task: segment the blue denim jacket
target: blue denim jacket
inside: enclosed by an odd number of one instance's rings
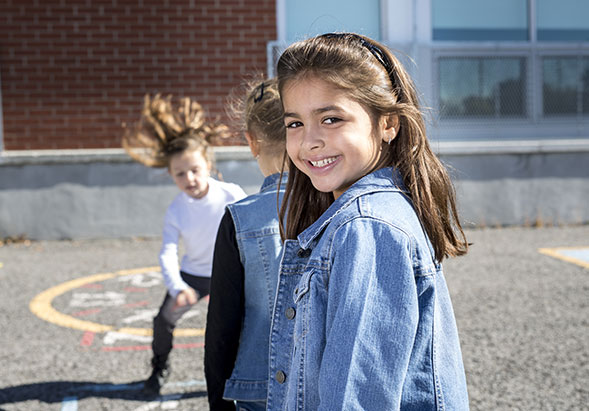
[[[441,266],[436,263],[431,245],[404,190],[401,177],[395,169],[384,168],[363,177],[342,194],[321,217],[294,240],[287,240],[284,245],[276,300],[271,329],[268,410],[465,410],[469,408],[465,376],[455,318]]]
[[[279,230],[277,207],[277,193],[280,174],[274,174],[265,178],[259,193],[250,196],[238,202],[227,206],[234,222],[237,243],[244,270],[244,288],[245,298],[244,317],[237,356],[231,377],[225,382],[224,398],[248,401],[265,400],[267,394],[268,360],[270,319],[273,307],[277,281],[279,260],[282,247]],[[283,194],[286,181],[286,174],[280,187]]]

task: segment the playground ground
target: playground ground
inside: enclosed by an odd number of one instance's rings
[[[149,373],[151,320],[165,293],[157,266],[158,238],[136,239],[18,242],[0,245],[0,358],[2,362],[0,377],[0,410],[135,410],[208,410],[203,371],[203,334],[207,305],[203,300],[180,322],[171,361],[173,370],[170,381],[157,399],[145,399],[140,393],[141,382]],[[468,255],[446,261],[444,266],[455,309],[461,340],[472,410],[587,410],[589,402],[589,225],[568,227],[472,229],[466,232],[473,245]]]

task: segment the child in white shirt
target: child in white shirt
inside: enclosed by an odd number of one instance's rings
[[[216,180],[210,176],[213,166],[213,160],[208,141],[229,136],[225,126],[216,126],[205,123],[202,107],[196,102],[185,97],[177,108],[173,109],[171,97],[163,98],[157,95],[152,99],[146,96],[142,119],[133,130],[128,130],[123,139],[123,145],[131,157],[145,165],[153,167],[166,167],[177,186],[181,191],[170,204],[165,215],[161,250],[159,256],[160,265],[167,291],[157,316],[154,318],[152,372],[144,385],[144,394],[157,395],[170,373],[168,358],[172,349],[173,331],[178,320],[200,299],[206,297],[209,293],[213,251],[217,230],[226,205],[245,197],[244,191],[237,185]],[[178,245],[181,238],[185,252],[179,265]]]

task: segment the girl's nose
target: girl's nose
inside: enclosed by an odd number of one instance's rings
[[[304,131],[302,140],[301,144],[302,148],[309,151],[314,149],[321,148],[324,144],[323,137],[319,129],[314,127],[307,127]]]

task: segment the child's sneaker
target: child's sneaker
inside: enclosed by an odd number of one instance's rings
[[[149,378],[145,381],[143,389],[143,394],[151,396],[157,396],[160,394],[160,390],[167,380],[171,372],[169,365],[165,362],[159,362],[152,359],[153,370]]]

